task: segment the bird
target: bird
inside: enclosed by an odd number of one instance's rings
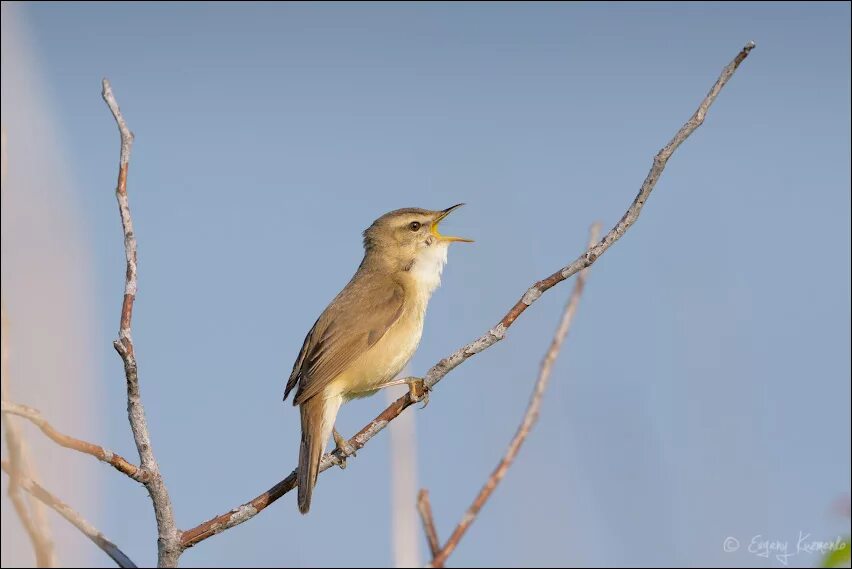
[[[443,235],[438,230],[439,223],[463,203],[443,210],[412,208],[397,209],[379,217],[363,233],[364,256],[353,277],[322,312],[306,336],[285,387],[284,402],[294,388],[293,406],[299,406],[301,421],[301,439],[298,458],[297,483],[297,506],[302,515],[309,512],[321,458],[332,433],[338,448],[345,447],[346,441],[337,431],[334,425],[340,406],[347,401],[372,395],[381,388],[402,383],[393,380],[411,359],[420,342],[428,302],[440,282],[450,243],[473,241],[466,238]],[[418,389],[425,393],[421,380]]]

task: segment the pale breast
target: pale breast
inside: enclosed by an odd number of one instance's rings
[[[348,399],[369,395],[381,384],[393,379],[405,366],[414,354],[420,342],[423,326],[423,311],[416,304],[404,311],[398,320],[375,345],[359,357],[339,376],[333,382],[325,394],[330,395],[339,394]]]

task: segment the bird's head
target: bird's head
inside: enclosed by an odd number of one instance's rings
[[[439,279],[441,269],[446,261],[447,248],[451,242],[473,242],[466,238],[444,235],[439,232],[439,223],[452,212],[465,204],[457,204],[449,208],[437,211],[415,208],[400,209],[381,215],[364,233],[364,246],[368,256],[380,258],[382,262],[408,272],[417,272],[436,273]]]

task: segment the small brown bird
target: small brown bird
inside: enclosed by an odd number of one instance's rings
[[[298,508],[303,514],[308,512],[321,458],[332,431],[339,447],[345,442],[334,427],[339,407],[348,400],[369,396],[381,388],[399,383],[391,381],[404,367],[413,355],[420,341],[428,301],[439,284],[449,245],[453,241],[471,242],[464,238],[440,235],[438,223],[463,203],[441,211],[408,208],[392,211],[380,217],[363,233],[365,254],[359,267],[350,281],[321,314],[306,337],[286,386],[284,398],[298,385],[293,404],[300,406],[302,429],[298,471]]]

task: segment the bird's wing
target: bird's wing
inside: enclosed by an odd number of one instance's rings
[[[381,286],[369,286],[371,278],[387,278],[365,275],[358,281],[353,280],[324,311],[306,337],[287,384],[284,396],[285,400],[292,389],[298,384],[294,405],[299,404],[318,393],[349,366],[353,361],[376,343],[399,318],[403,312],[404,292],[399,284],[389,280]],[[367,290],[381,290],[382,294],[367,294]]]

